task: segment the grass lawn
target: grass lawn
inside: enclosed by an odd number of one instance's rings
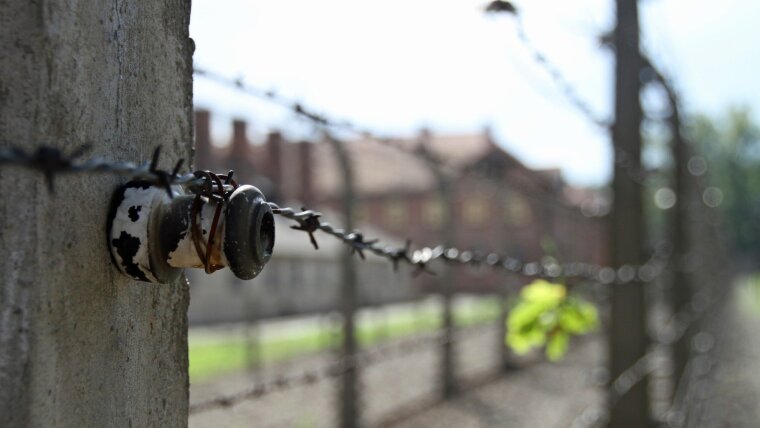
[[[340,341],[339,328],[314,323],[305,326],[297,331],[277,336],[269,336],[261,339],[255,348],[241,335],[228,335],[217,340],[194,340],[192,334],[189,341],[189,371],[191,382],[197,382],[220,374],[238,371],[256,363],[268,364],[326,350],[335,347]],[[361,345],[368,345],[439,328],[441,321],[440,311],[426,306],[424,309],[395,312],[381,316],[379,311],[371,311],[373,316],[359,318],[357,326],[357,336]],[[460,326],[468,326],[496,320],[500,311],[497,299],[480,299],[464,305],[455,305],[455,323]]]
[[[738,279],[739,289],[738,287],[737,297],[739,305],[742,310],[747,311],[756,315],[760,315],[760,273],[757,272],[747,275]]]

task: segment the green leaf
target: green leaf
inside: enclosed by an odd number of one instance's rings
[[[566,296],[566,290],[564,285],[550,283],[544,280],[537,280],[532,283],[524,287],[521,292],[521,296],[523,300],[539,304],[544,304],[550,306],[554,306],[560,303]]]
[[[560,311],[559,320],[559,325],[562,330],[575,334],[584,334],[595,328],[598,322],[598,317],[596,308],[592,305],[586,302],[580,301],[576,299],[569,299],[563,306]]]
[[[546,354],[547,358],[551,361],[556,361],[562,358],[565,354],[568,348],[569,340],[570,336],[568,333],[561,331],[557,331],[550,336],[546,349]]]
[[[546,354],[550,361],[557,361],[566,353],[571,336],[584,334],[595,328],[598,322],[598,316],[596,308],[591,304],[578,298],[568,296],[566,288],[563,284],[554,284],[544,280],[537,280],[523,288],[517,302],[510,312],[507,319],[507,332],[506,342],[517,354],[524,354],[534,348],[546,346]]]
[[[522,334],[508,334],[506,339],[507,343],[514,352],[518,354],[525,354],[531,350],[535,346],[533,342],[528,335]]]

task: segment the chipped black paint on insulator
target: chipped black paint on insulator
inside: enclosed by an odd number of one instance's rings
[[[166,189],[140,181],[127,183],[114,193],[108,220],[108,243],[113,261],[120,271],[133,279],[155,283],[166,283],[178,278],[183,268],[205,268],[204,261],[197,248],[192,231],[193,204],[197,195],[186,193],[182,186],[173,186],[171,199]],[[237,187],[224,201],[211,200],[205,196],[201,198],[202,205],[196,214],[196,222],[200,230],[200,247],[205,252],[209,252],[210,263],[215,266],[228,266],[239,279],[251,279],[258,275],[271,257],[275,238],[274,219],[272,211],[261,192],[253,186],[245,185]],[[223,204],[211,248],[206,248],[215,212],[219,203]]]

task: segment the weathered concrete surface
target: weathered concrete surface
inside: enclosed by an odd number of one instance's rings
[[[111,264],[105,238],[106,217],[110,195],[126,179],[103,175],[72,175],[57,178],[55,196],[47,193],[41,173],[3,166],[0,175],[0,427],[31,426],[117,426],[121,427],[182,426],[187,424],[188,381],[187,374],[186,313],[189,297],[185,282],[159,286],[131,281],[119,274]],[[85,141],[94,144],[91,153],[115,160],[147,161],[156,144],[164,147],[163,167],[191,154],[192,122],[192,43],[188,36],[190,0],[140,1],[63,0],[31,1],[0,0],[0,145],[32,148],[43,143],[71,150]]]

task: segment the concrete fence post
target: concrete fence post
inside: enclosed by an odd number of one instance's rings
[[[111,194],[125,179],[103,174],[59,176],[55,194],[48,193],[42,174],[13,167],[0,168],[0,335],[0,427],[92,426],[161,427],[187,426],[188,397],[187,324],[188,287],[184,280],[164,285],[137,282],[124,277],[112,264],[106,242],[106,221]],[[1,0],[0,9],[0,147],[17,145],[29,150],[45,143],[69,152],[86,142],[92,146],[88,154],[113,160],[148,161],[155,146],[163,145],[162,167],[171,168],[172,162],[192,156],[192,42],[188,35],[190,1],[15,1]]]

